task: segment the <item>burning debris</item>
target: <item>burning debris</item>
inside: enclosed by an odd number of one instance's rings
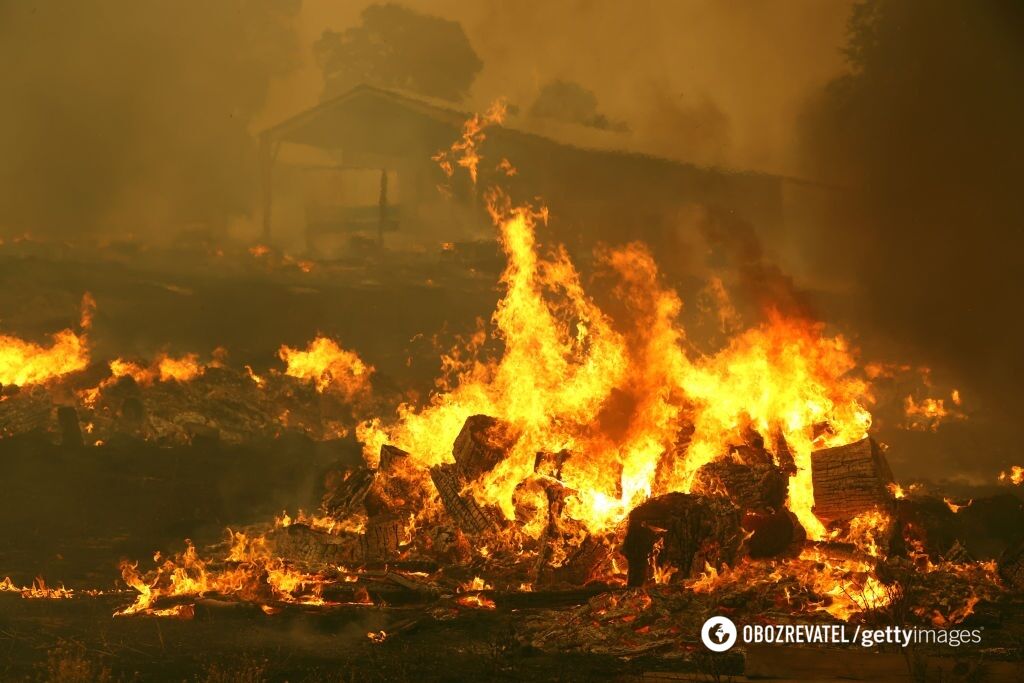
[[[287,365],[283,372],[272,369],[259,376],[247,365],[242,372],[228,366],[224,349],[216,350],[208,364],[192,353],[176,357],[162,353],[149,363],[117,358],[106,364],[88,364],[88,347],[80,337],[81,362],[72,369],[65,365],[32,381],[0,388],[0,414],[3,432],[9,435],[36,431],[53,434],[65,445],[81,444],[98,445],[120,437],[138,438],[166,445],[186,444],[200,438],[234,444],[275,437],[286,431],[298,431],[320,441],[346,435],[357,422],[352,410],[371,401],[370,378],[374,369],[327,337],[316,337],[305,352],[282,346],[280,354]],[[41,367],[54,351],[37,348],[32,367]]]
[[[125,560],[120,575],[136,598],[115,615],[193,618],[198,613],[232,610],[268,617],[289,610],[419,605],[431,619],[451,619],[470,609],[544,608],[523,630],[523,641],[537,647],[619,655],[692,651],[696,625],[717,609],[785,623],[875,622],[898,608],[908,618],[944,627],[962,622],[981,606],[1022,588],[1021,541],[993,519],[1024,521],[1020,503],[940,498],[895,483],[883,449],[870,435],[873,369],[859,370],[856,349],[819,323],[774,313],[712,354],[695,352],[678,320],[683,302],[662,282],[651,254],[639,243],[600,252],[597,264],[614,278],[613,304],[598,305],[563,247],[542,248],[538,235],[548,221],[547,209],[515,205],[502,191],[485,194],[507,261],[491,326],[442,361],[447,376],[424,404],[402,403],[389,419],[373,389],[374,367],[330,338],[318,336],[304,349],[280,346],[284,370],[232,369],[221,350],[207,363],[194,354],[90,364],[84,312],[81,336],[65,329],[49,348],[0,337],[1,412],[5,432],[52,431],[71,450],[127,436],[167,444],[271,438],[292,429],[321,441],[354,433],[363,446],[363,463],[336,467],[327,477],[319,510],[282,516],[271,526],[229,532],[228,543],[201,553],[189,540],[179,554],[155,557],[151,570]],[[484,125],[500,120],[501,108],[468,123],[462,139],[439,158],[448,176],[463,166],[477,183]],[[933,426],[952,413],[942,401],[908,399],[906,413]],[[72,597],[72,592],[38,583],[18,589],[8,578],[0,589],[30,597]],[[400,631],[368,631],[367,639],[382,644]],[[999,479],[1021,483],[1016,466]]]

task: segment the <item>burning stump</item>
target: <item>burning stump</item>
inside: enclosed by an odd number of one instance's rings
[[[893,482],[891,471],[883,454],[873,439],[866,438],[853,444],[818,450],[812,453],[812,475],[815,504],[813,513],[825,523],[848,521],[861,514],[873,510],[891,511],[894,500],[887,486]]]
[[[696,576],[708,565],[715,567],[735,561],[742,535],[739,510],[724,498],[686,494],[675,492],[647,500],[632,511],[629,516],[627,532],[621,549],[628,562],[628,585],[639,586],[651,579],[655,569],[662,572],[674,570],[679,578]]]

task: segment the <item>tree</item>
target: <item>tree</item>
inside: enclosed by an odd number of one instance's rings
[[[626,130],[626,125],[621,122],[614,122],[598,110],[597,96],[590,90],[575,82],[557,79],[548,82],[542,88],[529,110],[530,115],[607,130]]]
[[[325,86],[324,98],[336,96],[361,83],[408,90],[425,95],[455,101],[463,99],[483,65],[458,22],[420,13],[396,4],[375,4],[365,8],[361,14],[361,23],[342,32],[326,31],[314,46],[314,53],[324,75]]]

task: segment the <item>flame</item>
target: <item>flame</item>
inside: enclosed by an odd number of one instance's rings
[[[445,150],[432,157],[439,165],[448,177],[454,176],[455,165],[466,169],[474,186],[477,182],[479,164],[483,157],[478,153],[478,148],[486,136],[484,131],[487,126],[501,123],[507,114],[507,105],[504,100],[498,100],[483,114],[475,114],[464,123],[460,139],[453,143],[449,150]],[[508,175],[515,175],[515,170],[506,159],[497,167]]]
[[[1019,485],[1024,484],[1024,467],[1015,465],[1008,471],[999,472],[998,481],[1005,483],[1010,483],[1014,485]]]
[[[332,339],[318,335],[310,343],[305,351],[282,345],[279,351],[279,357],[288,365],[284,373],[289,376],[313,381],[319,393],[329,390],[336,391],[350,400],[368,392],[370,388],[370,377],[374,371],[373,367],[364,363],[356,353],[342,348]]]
[[[151,384],[155,381],[165,382],[169,381],[188,382],[202,374],[206,368],[199,360],[197,354],[191,353],[175,358],[161,352],[149,367],[120,358],[110,361],[109,368],[113,378],[132,377],[137,383],[145,385]]]
[[[492,188],[485,197],[508,263],[500,279],[505,291],[491,319],[490,336],[505,346],[499,359],[481,359],[476,351],[445,357],[446,372],[456,376],[422,407],[400,405],[396,423],[368,420],[357,428],[367,461],[373,463],[381,444],[391,443],[411,453],[414,463],[423,468],[451,461],[450,447],[469,415],[484,414],[501,419],[519,436],[506,458],[471,487],[478,501],[499,508],[510,521],[515,516],[513,498],[518,486],[532,476],[536,452],[571,452],[559,478],[569,491],[563,514],[582,523],[589,532],[606,532],[620,523],[634,506],[653,495],[675,490],[689,491],[699,467],[726,454],[752,428],[776,448],[783,440],[797,466],[790,485],[789,505],[812,538],[821,538],[826,530],[814,514],[810,461],[812,449],[854,442],[865,437],[872,418],[864,406],[873,399],[866,381],[852,377],[856,353],[842,337],[826,335],[822,324],[772,314],[767,322],[738,336],[722,352],[704,357],[690,354],[678,318],[682,303],[676,293],[662,285],[654,259],[642,244],[599,252],[599,265],[616,279],[615,296],[627,313],[614,320],[587,293],[564,247],[540,248],[536,233],[549,221],[547,209],[514,205],[502,191]],[[495,116],[471,118],[460,141],[437,159],[451,172],[450,153],[461,152],[474,182],[482,124]],[[679,433],[692,426],[690,443],[679,444]]]
[[[320,593],[324,581],[320,577],[303,573],[286,565],[282,559],[272,554],[263,536],[252,537],[244,533],[229,531],[230,547],[222,566],[215,567],[200,557],[191,541],[186,540],[186,550],[163,561],[150,575],[144,576],[138,569],[138,564],[125,561],[121,564],[122,580],[137,593],[135,602],[116,612],[115,617],[142,613],[158,616],[181,616],[179,610],[155,607],[159,598],[191,597],[196,598],[211,594],[230,596],[263,604],[269,599],[285,602],[314,605],[326,604]],[[159,552],[154,559],[160,563]]]
[[[944,501],[949,508],[954,514],[967,507],[973,504],[973,499],[969,499],[966,503],[958,504],[948,497],[944,497]]]
[[[48,587],[43,577],[39,576],[33,580],[32,585],[19,587],[14,585],[9,576],[4,578],[0,583],[0,592],[10,592],[19,593],[23,598],[34,599],[68,599],[73,597],[74,591],[66,588],[62,585],[58,587]],[[86,591],[91,595],[98,595],[99,591]]]
[[[950,420],[961,420],[966,419],[966,415],[957,408],[961,405],[961,399],[958,391],[954,389],[951,393],[951,407],[947,406],[944,399],[927,397],[916,402],[911,394],[904,398],[904,412],[908,420],[905,426],[909,429],[936,431],[943,422]]]
[[[11,336],[0,335],[0,385],[16,385],[20,386],[43,383],[66,374],[86,369],[90,358],[86,333],[91,326],[96,301],[87,292],[82,298],[79,327],[81,332],[77,333],[70,328],[52,334],[52,344],[47,347]]]

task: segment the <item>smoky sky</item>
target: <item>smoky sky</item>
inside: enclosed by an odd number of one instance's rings
[[[67,237],[102,231],[145,237],[191,224],[219,225],[250,209],[256,177],[250,121],[263,107],[271,79],[284,76],[297,62],[298,47],[290,23],[300,5],[290,0],[242,0],[208,3],[119,0],[98,0],[86,3],[0,1],[0,54],[4,102],[0,115],[0,227],[5,233],[42,232]]]

